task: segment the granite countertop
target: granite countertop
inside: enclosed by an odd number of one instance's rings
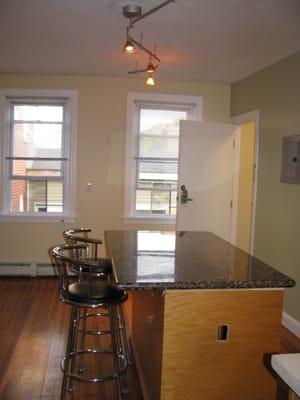
[[[295,285],[295,281],[264,263],[209,232],[144,231],[107,231],[104,236],[111,256],[116,280],[120,287],[132,290],[138,290],[155,289],[160,290],[183,289],[211,289],[234,288],[278,288],[291,287]]]

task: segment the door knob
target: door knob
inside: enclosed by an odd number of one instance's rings
[[[188,197],[188,190],[187,190],[185,185],[181,185],[180,190],[181,188],[181,192],[180,199],[181,204],[185,204],[189,201],[193,201],[193,199]]]

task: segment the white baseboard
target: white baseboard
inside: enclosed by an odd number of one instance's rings
[[[291,316],[287,313],[283,311],[282,316],[282,325],[296,336],[299,338],[300,338],[300,321]]]
[[[28,277],[47,276],[55,276],[56,273],[51,263],[37,263],[33,262],[23,263],[6,263],[0,262],[0,276],[19,276],[23,277],[28,276]]]

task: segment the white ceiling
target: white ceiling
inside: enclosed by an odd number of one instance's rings
[[[151,48],[156,42],[158,55],[163,62],[156,74],[163,79],[233,82],[238,80],[300,50],[300,0],[178,0],[134,25],[132,35],[138,38],[141,31],[144,35],[144,45]],[[137,4],[142,6],[144,12],[161,3],[161,0],[0,0],[0,72],[14,73],[69,74],[115,76],[126,77],[128,70],[133,69],[137,59],[141,68],[147,61],[141,53],[137,55],[124,55],[121,50],[125,40],[125,30],[128,20],[122,16],[122,6],[129,4]]]

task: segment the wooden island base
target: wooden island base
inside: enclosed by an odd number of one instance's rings
[[[280,347],[281,317],[282,310],[283,289],[221,289],[219,290],[180,290],[154,291],[150,290],[130,292],[131,301],[128,305],[133,308],[128,314],[132,316],[129,329],[141,385],[145,400],[224,400],[276,400],[276,381],[268,366],[269,354],[279,353]],[[227,326],[222,332],[221,326]]]

